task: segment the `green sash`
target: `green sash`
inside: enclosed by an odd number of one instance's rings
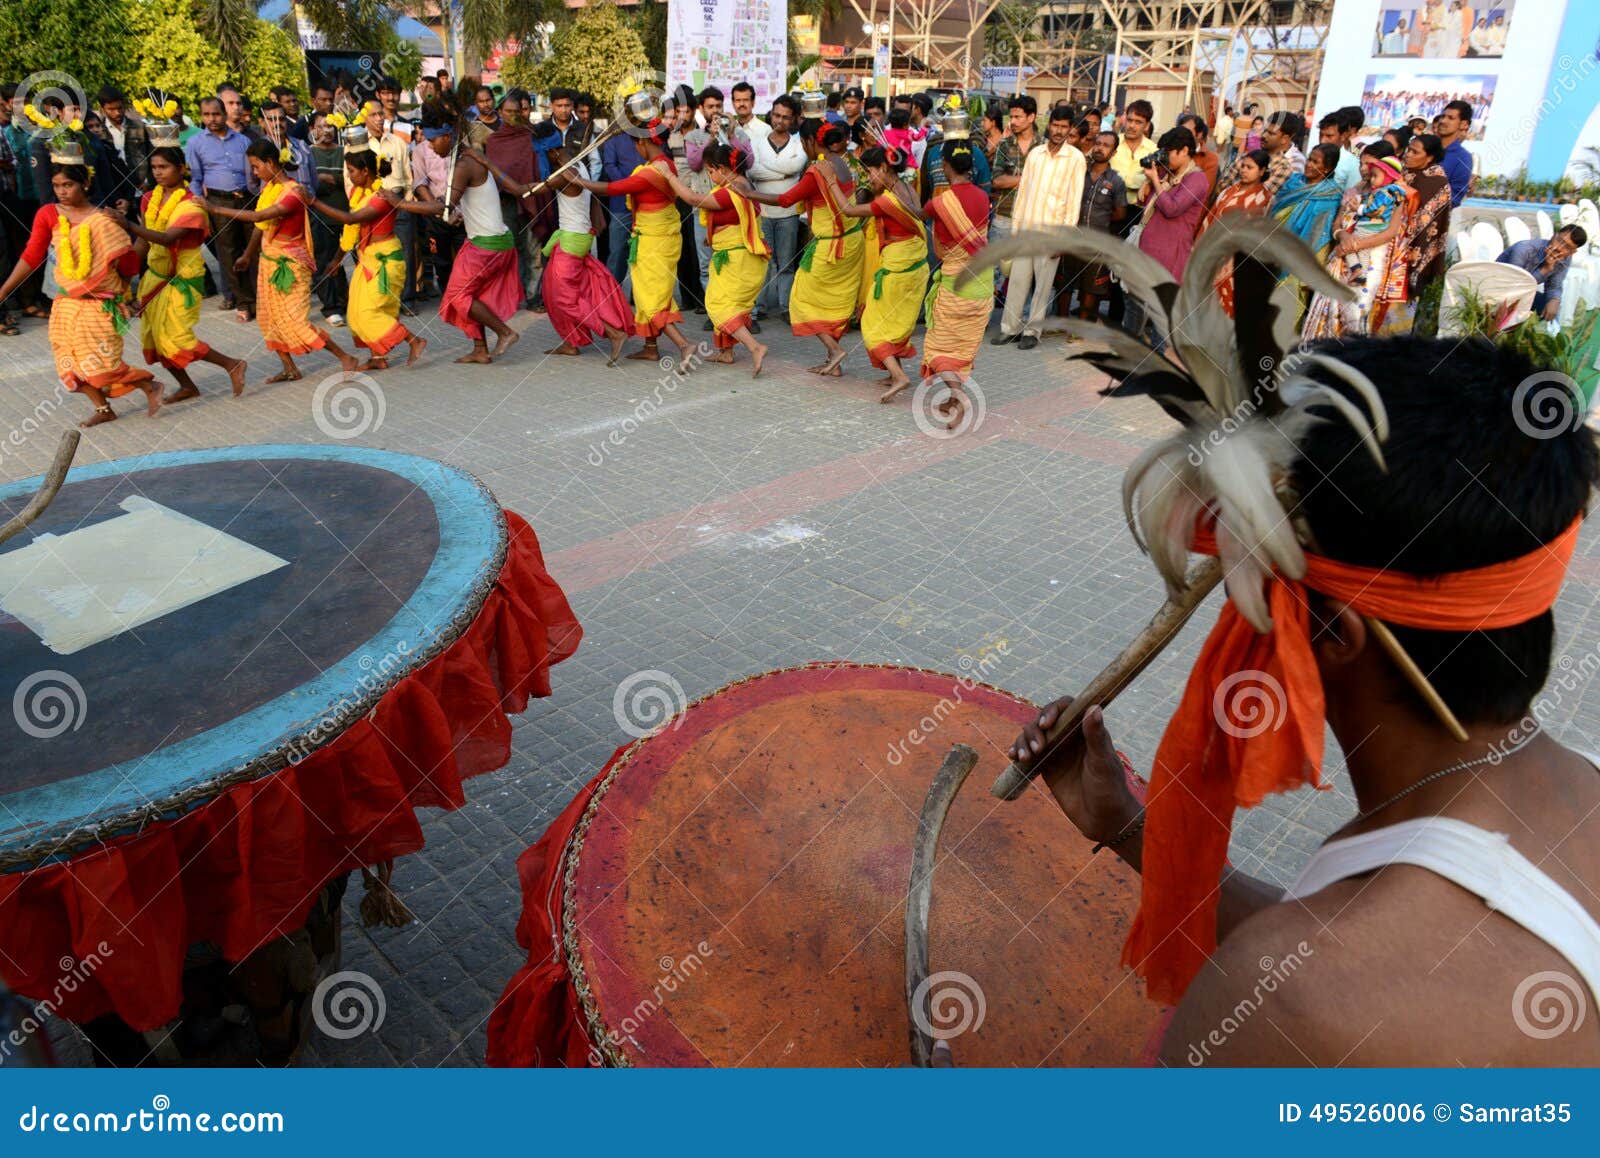
[[[404,262],[404,256],[403,252],[388,251],[376,254],[378,269],[376,277],[377,287],[380,293],[386,295],[390,292],[390,277],[387,264],[392,261]]]
[[[126,334],[129,329],[129,321],[122,308],[122,300],[119,296],[107,299],[102,299],[102,307],[109,317],[116,333],[120,337]]]
[[[514,248],[515,242],[513,234],[509,230],[501,234],[497,235],[467,238],[467,243],[485,251],[496,252],[508,251]]]
[[[799,269],[806,272],[810,272],[818,242],[822,240],[833,240],[845,238],[853,234],[863,231],[865,222],[857,218],[843,233],[836,235],[813,234],[812,238],[803,251],[799,264]]]
[[[288,293],[293,289],[295,282],[294,261],[292,257],[285,255],[267,258],[275,263],[275,267],[268,279],[268,284],[280,293]]]
[[[893,269],[880,265],[874,274],[873,299],[881,299],[882,295],[883,282],[888,275],[913,272],[924,267],[928,264],[926,257],[924,257],[901,269]]]
[[[593,234],[579,233],[574,231],[556,230],[542,250],[543,257],[548,258],[558,246],[566,253],[581,260],[590,253],[594,240]]]

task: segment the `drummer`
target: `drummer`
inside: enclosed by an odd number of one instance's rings
[[[1538,439],[1518,428],[1510,390],[1532,372],[1528,362],[1491,344],[1448,345],[1410,338],[1343,342],[1339,357],[1376,383],[1390,418],[1386,473],[1356,447],[1348,427],[1324,423],[1301,441],[1302,511],[1320,548],[1323,584],[1397,591],[1386,613],[1394,632],[1471,737],[1456,742],[1381,650],[1361,608],[1310,590],[1307,663],[1290,663],[1285,646],[1294,611],[1272,603],[1280,680],[1255,682],[1273,722],[1220,735],[1227,694],[1242,676],[1204,650],[1172,728],[1198,740],[1156,760],[1149,832],[1098,706],[1084,716],[1083,739],[1042,754],[1043,736],[1068,700],[1048,705],[1010,753],[1022,764],[1043,759],[1043,779],[1084,838],[1168,879],[1226,854],[1234,786],[1220,811],[1200,805],[1219,752],[1241,754],[1255,778],[1289,746],[1323,738],[1322,706],[1343,751],[1359,814],[1324,844],[1290,888],[1225,867],[1215,892],[1215,948],[1182,927],[1193,911],[1164,912],[1147,877],[1140,918],[1124,958],[1144,974],[1151,997],[1178,1005],[1162,1052],[1170,1065],[1600,1065],[1600,1027],[1576,1011],[1600,1007],[1600,779],[1594,762],[1542,732],[1549,699],[1534,703],[1552,667],[1553,603],[1600,465],[1593,436],[1581,426]],[[1458,630],[1512,603],[1528,617],[1515,625]],[[1567,1023],[1552,1034],[1551,1011],[1564,1009]],[[1440,366],[1433,376],[1407,372],[1417,364]]]

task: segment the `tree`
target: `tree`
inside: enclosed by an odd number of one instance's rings
[[[391,46],[386,34],[392,38],[397,11],[395,6],[382,0],[299,0],[301,11],[327,38],[327,44],[341,48],[381,52]]]
[[[0,77],[25,86],[39,96],[52,89],[82,92],[90,101],[102,83],[127,83],[126,68],[132,38],[128,27],[137,5],[125,0],[99,0],[83,5],[61,3],[57,0],[5,0],[0,5]]]
[[[533,43],[536,23],[547,20],[563,23],[570,15],[563,0],[459,0],[461,10],[464,39],[468,48],[478,56],[486,56],[499,44],[510,41],[525,45]]]
[[[609,107],[620,85],[637,71],[649,68],[649,57],[640,38],[612,2],[604,1],[585,8],[573,22],[558,30],[552,39],[550,55],[536,64],[523,51],[506,63],[501,74],[507,84],[521,85],[535,91],[546,91],[555,86],[570,87],[592,94],[600,105]]]
[[[215,45],[197,28],[192,0],[147,0],[134,6],[130,14],[129,79],[136,94],[150,87],[182,100],[187,118],[197,121],[199,98],[214,95],[218,85],[234,74]]]
[[[247,46],[255,33],[254,26],[258,6],[256,0],[191,0],[192,18],[199,32],[217,51],[233,73],[242,75]]]
[[[240,68],[240,82],[246,91],[262,99],[274,86],[285,86],[295,91],[303,101],[309,100],[306,69],[303,54],[295,38],[279,26],[266,20],[256,19],[250,37],[245,41]]]

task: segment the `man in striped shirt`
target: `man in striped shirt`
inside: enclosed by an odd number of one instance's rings
[[[1013,203],[1012,220],[1017,231],[1078,224],[1086,169],[1084,154],[1066,141],[1074,119],[1070,106],[1058,105],[1052,111],[1044,147],[1032,150],[1026,157]],[[1052,292],[1059,255],[1016,260],[1012,265],[1000,333],[991,343],[997,345],[1015,341],[1022,350],[1036,347]],[[1032,301],[1024,315],[1031,289]]]

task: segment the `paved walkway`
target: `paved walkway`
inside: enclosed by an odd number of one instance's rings
[[[948,671],[1006,644],[992,681],[1036,700],[1074,691],[1112,657],[1160,603],[1160,586],[1123,525],[1118,494],[1122,467],[1169,424],[1153,406],[1098,398],[1099,375],[1066,359],[1056,338],[1030,352],[984,347],[975,384],[985,408],[980,424],[957,439],[934,438],[918,428],[909,394],[880,406],[865,356],[855,349],[845,378],[825,381],[803,372],[820,348],[768,325],[769,370],[753,382],[746,367],[705,366],[680,383],[648,364],[541,356],[555,338],[543,318],[518,316],[525,338],[506,361],[488,368],[451,365],[466,343],[430,315],[419,327],[433,340],[423,367],[380,374],[360,443],[436,457],[474,472],[533,525],[587,632],[581,650],[554,672],[555,694],[518,719],[509,766],[468,783],[469,804],[457,813],[424,813],[427,849],[398,863],[396,883],[419,920],[403,930],[360,930],[353,887],[346,905],[345,967],[369,972],[383,988],[388,1012],[380,1031],[348,1041],[313,1040],[308,1064],[482,1065],[485,1023],[496,995],[523,958],[512,938],[520,904],[514,861],[625,737],[612,714],[613,693],[634,672],[667,671],[692,699],[740,676],[827,657],[912,664]],[[79,461],[235,443],[331,440],[331,431],[362,422],[360,407],[318,413],[312,399],[332,360],[309,356],[302,383],[260,387],[272,361],[254,329],[208,307],[202,337],[252,360],[249,393],[234,401],[211,366],[196,373],[206,397],[145,420],[134,397],[118,401],[125,418],[87,433]],[[87,403],[58,393],[42,325],[30,322],[22,338],[0,339],[0,477],[18,478],[43,469],[65,424],[85,416]],[[1238,821],[1233,856],[1247,870],[1283,881],[1353,808],[1337,766],[1333,791],[1276,798]],[[1138,766],[1147,766],[1202,633],[1192,628],[1109,712],[1114,733]],[[1557,611],[1560,643],[1575,655],[1593,644],[1600,573],[1591,536]],[[1573,742],[1600,738],[1600,704],[1587,686],[1559,706],[1552,721]],[[87,1052],[68,1031],[55,1033],[63,1058],[83,1062]]]

